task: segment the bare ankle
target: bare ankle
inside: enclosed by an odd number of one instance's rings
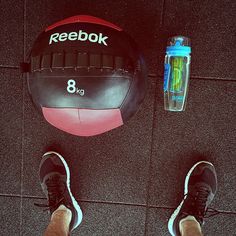
[[[63,204],[59,206],[56,210],[61,210],[68,211],[72,211],[64,205]]]
[[[50,223],[45,232],[44,236],[48,236],[57,235],[62,236],[67,235],[69,234],[69,230],[70,224],[72,218],[72,214],[71,210],[63,205],[60,205],[52,214]]]
[[[195,217],[191,216],[187,216],[187,217],[182,219],[179,223],[179,228],[182,236],[202,236],[201,227],[199,223],[196,219]]]

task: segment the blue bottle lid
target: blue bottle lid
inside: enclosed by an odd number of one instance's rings
[[[168,45],[170,46],[167,46],[166,51],[167,55],[178,56],[187,56],[191,53],[190,40],[189,38],[182,36],[177,36],[173,37],[168,40]]]

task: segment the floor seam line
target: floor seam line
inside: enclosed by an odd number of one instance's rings
[[[160,29],[161,27],[161,30],[164,25],[165,12],[165,8],[166,0],[163,0],[162,5],[161,17],[160,21],[161,19],[160,24]]]
[[[0,65],[0,69],[19,69],[20,67],[21,66],[16,66],[4,65]]]
[[[148,179],[146,185],[147,192],[146,197],[146,209],[145,220],[145,224],[144,235],[148,234],[147,233],[148,216],[148,212],[149,206],[148,208],[150,194],[149,187],[150,189],[151,173],[151,166],[152,162],[153,146],[154,142],[153,138],[154,136],[154,132],[156,116],[157,99],[157,86],[158,82],[159,81],[155,80],[155,90],[154,94],[153,111],[152,127],[151,140],[151,149],[148,166]]]
[[[23,182],[24,174],[23,176],[24,164],[24,116],[25,118],[24,109],[25,109],[24,102],[25,97],[24,95],[25,91],[24,76],[25,75],[21,74],[22,84],[22,133],[21,154],[21,185],[20,210],[20,235],[24,234],[23,233]],[[25,32],[26,14],[26,0],[24,0],[23,4],[23,60],[25,60],[25,45],[26,47],[25,38]]]
[[[19,194],[6,194],[2,193],[1,192],[0,197],[16,197],[20,198],[22,196]]]

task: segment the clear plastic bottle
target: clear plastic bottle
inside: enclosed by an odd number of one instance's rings
[[[186,106],[187,97],[190,73],[190,63],[191,59],[190,52],[191,54],[190,39],[183,36],[176,36],[168,39],[168,45],[166,49],[165,63],[164,84],[164,106],[165,110],[170,111],[184,111]]]

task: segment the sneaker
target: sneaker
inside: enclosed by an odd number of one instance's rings
[[[180,204],[174,212],[170,218],[168,224],[168,230],[172,236],[180,236],[179,224],[180,220],[190,215],[195,217],[202,227],[204,217],[207,211],[209,205],[212,201],[216,193],[217,187],[217,177],[215,169],[212,163],[205,161],[200,161],[193,166],[189,171],[185,179],[184,194],[184,198]]]
[[[62,204],[72,211],[72,219],[70,225],[70,232],[76,228],[81,223],[82,219],[82,212],[77,202],[71,192],[70,187],[70,173],[69,168],[65,160],[60,154],[56,152],[51,151],[44,154],[41,161],[39,171],[40,181],[43,191],[47,197],[48,201],[48,205],[36,204],[35,205],[43,207],[48,207],[51,214]]]

